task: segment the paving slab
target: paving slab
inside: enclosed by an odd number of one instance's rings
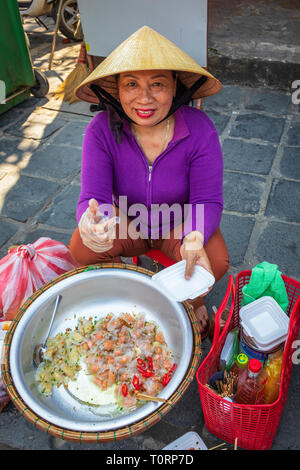
[[[282,118],[276,118],[271,116],[254,113],[245,113],[237,116],[234,124],[232,130],[231,128],[230,135],[233,137],[239,137],[247,139],[258,139],[274,143],[279,143],[283,131],[285,120]]]
[[[43,103],[47,102],[47,99],[38,100],[32,97],[28,98],[30,99],[24,101],[18,105],[8,110],[7,112],[0,114],[0,124],[1,132],[8,127],[19,122],[25,121],[31,114],[36,107],[38,102]]]
[[[300,147],[285,147],[284,149],[282,158],[280,164],[280,170],[283,176],[287,178],[295,179],[300,180]]]
[[[230,263],[232,267],[243,265],[249,242],[255,222],[254,217],[242,217],[239,215],[233,215],[227,213],[223,215],[221,223],[221,229],[224,237],[226,241],[227,247],[230,254]],[[233,232],[232,227],[236,228]]]
[[[249,88],[247,91],[245,106],[245,110],[259,111],[263,111],[267,113],[278,115],[285,114],[290,104],[291,99],[289,94],[277,91],[273,91],[260,89],[260,90]]]
[[[295,123],[291,123],[291,125],[288,131],[287,140],[287,144],[290,145],[296,146],[300,146],[300,122],[293,122]]]
[[[69,123],[53,138],[52,143],[57,144],[67,145],[79,147],[81,150],[85,131],[87,126],[87,122],[82,122],[75,121]]]
[[[18,230],[18,225],[11,223],[13,222],[8,222],[4,220],[1,221],[0,241],[0,246],[4,245]]]
[[[51,145],[40,146],[31,159],[26,167],[22,170],[22,174],[33,175],[31,176],[42,177],[45,175],[50,178],[60,181],[71,176],[75,176],[80,170],[81,166],[81,149],[69,147],[68,148],[57,145],[56,146],[54,141]]]
[[[299,209],[300,193],[300,182],[291,181],[274,179],[272,185],[271,193],[270,193],[268,202],[266,210],[266,215],[269,216],[286,221],[295,222],[300,222],[300,213]]]
[[[31,157],[39,145],[38,141],[30,139],[17,138],[8,136],[0,138],[0,162],[5,163],[17,165],[17,164],[28,160],[28,157]]]
[[[265,181],[264,177],[234,172],[225,171],[223,179],[223,191],[224,205],[227,211],[231,211],[249,214],[254,214],[259,211],[261,198],[265,188]]]
[[[2,214],[12,219],[24,222],[38,210],[52,197],[59,187],[57,183],[43,179],[34,178],[21,175],[14,187],[10,189],[9,193],[6,195],[4,204],[2,210]]]
[[[229,121],[231,116],[227,114],[222,114],[218,112],[211,110],[207,110],[206,113],[210,118],[213,122],[219,134],[221,134],[224,130]]]
[[[201,107],[203,110],[218,109],[223,110],[224,113],[230,111],[230,113],[235,110],[240,110],[242,104],[245,102],[248,91],[248,87],[239,86],[235,86],[229,85],[224,81],[222,90],[218,93],[207,98],[203,100]]]
[[[273,222],[269,221],[263,229],[260,236],[257,241],[256,255],[258,260],[267,260],[271,263],[278,265],[281,272],[293,278],[299,279],[299,268],[296,264],[300,258],[299,236],[300,234],[299,225],[293,225],[280,222]]]
[[[52,204],[41,212],[37,218],[37,221],[40,223],[68,230],[75,230],[77,225],[76,218],[76,208],[79,196],[80,191],[80,187],[75,185],[68,185],[64,190],[60,192],[58,196],[54,198]]]
[[[8,127],[6,131],[8,135],[30,139],[42,140],[47,138],[53,134],[58,130],[64,126],[65,121],[61,119],[56,119],[52,116],[44,116],[43,120],[38,116],[30,115],[33,117],[18,120],[17,122]]]
[[[222,148],[223,151],[224,167],[227,170],[244,171],[246,168],[249,173],[256,173],[262,175],[268,175],[271,169],[277,150],[276,145],[254,143],[237,138],[236,139],[230,138],[225,138]]]

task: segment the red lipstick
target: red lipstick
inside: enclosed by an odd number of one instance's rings
[[[153,116],[154,112],[154,110],[152,109],[136,109],[136,115],[137,113],[138,117],[143,118],[145,119]]]

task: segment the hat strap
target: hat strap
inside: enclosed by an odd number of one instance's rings
[[[90,87],[95,94],[99,100],[99,105],[92,104],[90,107],[91,112],[105,110],[108,112],[109,124],[110,128],[114,135],[115,139],[119,144],[122,143],[122,139],[123,125],[122,117],[127,117],[124,112],[120,104],[113,97],[100,87],[94,84],[91,84]],[[107,100],[101,95],[102,91],[107,97]],[[124,116],[120,116],[122,112]]]
[[[100,86],[95,84],[91,84],[90,87],[99,100],[99,104],[95,105],[91,105],[90,109],[93,113],[94,111],[107,110],[111,110],[111,107],[116,111],[120,118],[123,118],[132,123],[136,124],[124,111],[120,103],[116,99]],[[188,103],[192,98],[193,94],[206,82],[207,78],[206,76],[201,76],[191,87],[186,89],[179,97],[175,99],[168,113],[162,120],[155,124],[155,126],[159,124],[169,117],[178,109],[183,105]],[[121,121],[119,123],[114,115],[113,124],[110,118],[111,129],[114,133],[117,141],[120,143],[122,130]]]
[[[158,123],[154,125],[156,125],[160,123],[169,117],[178,109],[183,105],[184,105],[190,102],[195,92],[206,82],[207,78],[207,77],[203,75],[189,88],[186,89],[179,97],[175,99],[168,113],[165,118],[164,118]]]
[[[95,111],[99,110],[106,109],[106,104],[109,104],[114,107],[116,111],[120,114],[121,117],[126,117],[122,107],[118,101],[111,95],[98,85],[94,84],[91,84],[90,87],[99,100],[99,105],[93,106],[91,106],[91,111]]]

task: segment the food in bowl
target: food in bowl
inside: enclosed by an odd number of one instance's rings
[[[114,402],[123,410],[134,409],[143,401],[138,398],[137,391],[153,396],[157,396],[169,382],[176,368],[173,362],[173,356],[167,345],[163,334],[156,323],[152,321],[146,321],[144,314],[131,314],[126,312],[117,316],[111,313],[100,319],[80,317],[74,330],[68,328],[64,333],[59,333],[53,338],[48,340],[43,362],[37,370],[36,377],[39,383],[39,391],[46,395],[51,395],[53,387],[65,386],[77,399],[90,405],[105,405]]]

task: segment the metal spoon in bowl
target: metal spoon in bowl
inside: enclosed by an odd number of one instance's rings
[[[46,350],[46,347],[47,341],[49,337],[53,323],[58,307],[62,297],[61,295],[58,295],[56,299],[55,306],[52,315],[49,327],[48,332],[44,341],[44,343],[40,344],[37,345],[34,350],[33,357],[33,361],[36,367],[38,367],[43,361],[43,357]]]

